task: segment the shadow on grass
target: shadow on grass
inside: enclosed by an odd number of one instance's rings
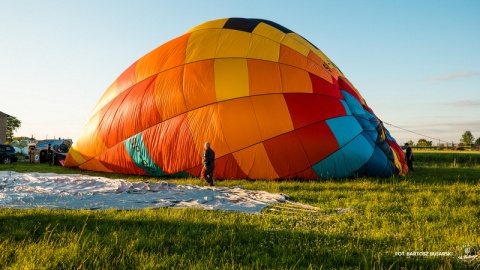
[[[21,268],[21,258],[31,258],[32,268],[46,268],[127,269],[146,268],[231,269],[235,268],[274,269],[328,269],[341,267],[366,269],[379,268],[401,269],[412,268],[462,268],[461,264],[453,257],[426,258],[412,257],[395,257],[393,253],[385,254],[385,248],[396,243],[389,239],[372,239],[344,236],[340,234],[332,235],[294,230],[264,229],[255,223],[260,219],[269,219],[264,216],[194,210],[163,209],[142,211],[102,211],[20,210],[0,210],[0,223],[2,227],[0,234],[2,253],[0,263],[1,268]],[[65,249],[71,250],[67,254],[59,253]]]

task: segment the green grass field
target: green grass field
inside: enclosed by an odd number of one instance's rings
[[[0,269],[334,269],[480,269],[479,259],[459,260],[458,256],[465,255],[464,247],[470,246],[479,251],[480,243],[480,154],[461,152],[415,152],[416,171],[407,175],[383,179],[369,178],[346,179],[323,181],[216,181],[217,186],[241,185],[245,188],[286,194],[295,201],[321,208],[319,212],[304,212],[296,210],[272,211],[270,207],[258,214],[251,214],[190,209],[152,209],[136,211],[38,210],[0,210]],[[200,179],[168,179],[95,173],[39,164],[16,163],[0,166],[0,170],[11,170],[21,172],[83,173],[133,181],[159,180],[182,184],[204,185]],[[335,208],[354,208],[346,213],[336,213]],[[418,255],[410,252],[427,252]]]

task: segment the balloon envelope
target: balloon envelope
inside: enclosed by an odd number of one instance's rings
[[[86,170],[160,176],[165,175],[199,175],[205,142],[209,142],[216,153],[214,177],[226,179],[271,179],[292,178],[319,179],[358,176],[377,176],[384,177],[407,172],[402,151],[356,89],[331,60],[315,46],[298,34],[274,22],[259,19],[225,18],[204,23],[153,50],[135,62],[116,79],[99,100],[81,134],[68,153],[65,165],[78,167]]]

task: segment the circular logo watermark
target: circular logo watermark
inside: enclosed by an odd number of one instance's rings
[[[467,245],[463,247],[463,251],[464,253],[462,255],[458,256],[458,259],[464,260],[473,259],[477,258],[477,250],[476,248],[472,246]]]

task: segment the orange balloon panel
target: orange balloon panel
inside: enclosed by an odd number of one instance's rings
[[[249,95],[252,96],[275,93],[282,93],[282,81],[280,72],[280,68],[278,63],[260,60],[252,59],[248,59],[249,81]]]
[[[267,20],[239,18],[225,18],[202,24],[154,49],[128,67],[108,88],[97,103],[81,135],[69,151],[65,164],[88,170],[157,176],[187,174],[198,176],[202,168],[202,158],[205,143],[209,142],[215,153],[215,166],[214,177],[225,179],[265,179],[298,178],[313,179],[338,178],[362,175],[386,177],[407,172],[401,149],[360,94],[330,59],[314,45],[300,35],[283,26]]]
[[[218,103],[218,114],[220,119],[220,123],[222,127],[222,131],[229,149],[232,152],[248,147],[260,141],[261,139],[260,133],[256,118],[255,112],[252,104],[249,98],[240,98],[224,102]]]
[[[98,128],[100,134],[107,147],[111,147],[157,123],[162,121],[162,118],[158,112],[155,102],[155,96],[154,92],[155,84],[155,77],[152,77],[135,85],[131,88],[119,94],[119,98],[115,99],[106,107],[102,111],[102,120]],[[141,117],[147,115],[149,117]]]
[[[187,110],[185,99],[183,91],[183,74],[184,70],[183,67],[177,67],[164,72],[160,73],[156,76],[154,95],[153,97],[156,104],[158,110],[163,119],[166,120],[186,112]]]
[[[283,92],[286,93],[298,92],[303,93],[312,93],[312,82],[308,72],[306,70],[286,65],[280,65]]]
[[[263,143],[259,143],[252,146],[233,153],[238,165],[242,170],[249,178],[256,179],[276,179],[280,177],[273,167],[268,156]]]
[[[185,99],[187,110],[193,110],[206,105],[216,102],[214,75],[214,60],[205,60],[203,61],[195,62],[184,66],[183,94]]]
[[[148,129],[143,132],[143,140],[145,143],[145,148],[151,156],[151,160],[161,168],[165,174],[172,174],[184,170],[184,166],[190,168],[198,165],[201,161],[201,156],[198,152],[190,131],[187,114],[183,114],[163,122]],[[182,160],[181,164],[178,160]]]
[[[291,117],[283,94],[273,94],[271,95],[261,95],[252,97],[251,99],[255,112],[255,116],[261,136],[262,141],[275,137],[293,130],[294,129]]]
[[[137,82],[141,81],[150,77],[157,74],[170,69],[181,66],[185,63],[185,54],[186,48],[189,38],[190,34],[186,34],[166,43],[164,46],[161,46],[152,51],[137,61],[136,70],[135,74]]]
[[[281,48],[280,53],[280,57],[278,62],[287,65],[295,67],[302,69],[305,69],[307,65],[307,61],[308,59],[300,53],[289,47],[282,45]]]

